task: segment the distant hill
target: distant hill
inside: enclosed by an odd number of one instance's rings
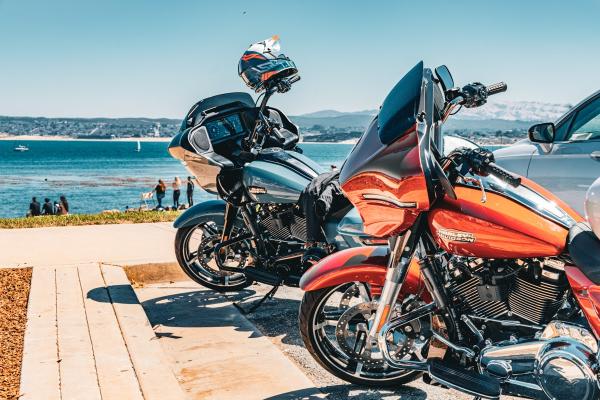
[[[450,119],[448,123],[454,128],[485,129],[521,129],[525,125],[530,126],[530,122],[549,121],[554,121],[569,109],[572,105],[521,101],[517,102],[501,101],[496,101],[489,103],[482,107],[471,109],[463,109],[455,116]],[[294,122],[302,127],[309,128],[315,125],[328,126],[337,128],[346,127],[366,127],[377,112],[376,110],[369,110],[354,112],[342,112],[334,110],[324,110],[290,117]],[[493,128],[489,127],[487,121],[492,121]],[[461,122],[463,121],[479,121],[477,122]]]
[[[176,134],[179,129],[181,121],[176,119],[156,118],[66,118],[16,117],[0,116],[0,133],[12,135],[37,135],[100,138],[125,137],[170,137]],[[512,141],[525,137],[527,128],[537,121],[554,121],[569,109],[570,105],[538,102],[519,102],[493,101],[483,107],[472,109],[463,109],[455,116],[449,119],[445,126],[447,131],[476,140],[496,139],[503,143],[505,138]],[[377,110],[367,110],[352,112],[345,112],[333,110],[323,110],[290,117],[302,130],[305,141],[329,141],[334,142],[356,140],[372,120]]]
[[[162,118],[56,118],[34,117],[18,117],[0,116],[0,133],[15,135],[30,135],[59,136],[107,138],[113,137],[155,137],[159,136],[170,137],[176,134],[181,124],[181,120]]]

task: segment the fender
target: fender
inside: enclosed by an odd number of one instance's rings
[[[367,246],[346,249],[333,254],[325,258],[310,268],[302,277],[299,284],[300,288],[305,291],[313,291],[346,283],[359,281],[371,284],[374,296],[379,293],[385,282],[388,261],[390,254],[388,246]],[[421,293],[424,300],[430,300],[430,296],[421,277],[420,268],[417,260],[413,258],[401,291],[402,296]]]
[[[197,204],[188,209],[179,216],[173,223],[173,227],[177,229],[195,225],[200,221],[201,217],[207,214],[219,214],[224,215],[225,211],[226,202],[222,200],[209,200]]]

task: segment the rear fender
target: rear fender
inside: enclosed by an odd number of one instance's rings
[[[173,226],[177,229],[196,225],[202,221],[202,217],[211,214],[224,215],[226,203],[222,200],[209,200],[197,204],[191,207],[184,212],[174,221]]]
[[[372,295],[378,295],[385,282],[390,249],[386,246],[366,246],[343,250],[327,257],[309,269],[302,277],[300,281],[300,288],[305,291],[313,291],[352,282],[363,282],[371,284]],[[417,260],[413,259],[410,264],[408,273],[401,290],[401,297],[411,294],[423,293],[423,299],[429,301],[430,297],[421,278],[420,270]]]

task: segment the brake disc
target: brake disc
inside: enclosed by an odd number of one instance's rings
[[[218,265],[211,266],[209,263],[216,256],[214,253],[214,248],[221,240],[221,236],[218,234],[204,237],[198,246],[198,261],[201,266],[212,270],[219,271]],[[236,251],[241,249],[231,249],[234,245],[223,247],[226,253],[224,258],[222,261],[226,261],[231,258],[235,262],[239,264],[234,267],[242,269],[244,268],[246,260],[246,256]],[[231,257],[232,253],[234,257]]]
[[[370,323],[374,316],[378,304],[371,302],[363,302],[347,309],[340,318],[336,326],[336,338],[339,346],[349,358],[362,363],[366,367],[378,367],[383,368],[386,364],[379,349],[372,349],[366,342],[368,336]],[[405,335],[401,332],[396,332],[388,339],[388,348],[391,354],[396,358],[402,358],[409,354],[413,347],[413,339]]]

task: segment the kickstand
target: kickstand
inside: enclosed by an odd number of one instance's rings
[[[234,306],[244,315],[245,315],[249,314],[253,312],[259,307],[260,307],[265,300],[273,298],[273,297],[277,291],[280,286],[280,283],[278,283],[264,295],[261,299],[256,302],[248,309],[246,309],[238,302],[233,303]]]

